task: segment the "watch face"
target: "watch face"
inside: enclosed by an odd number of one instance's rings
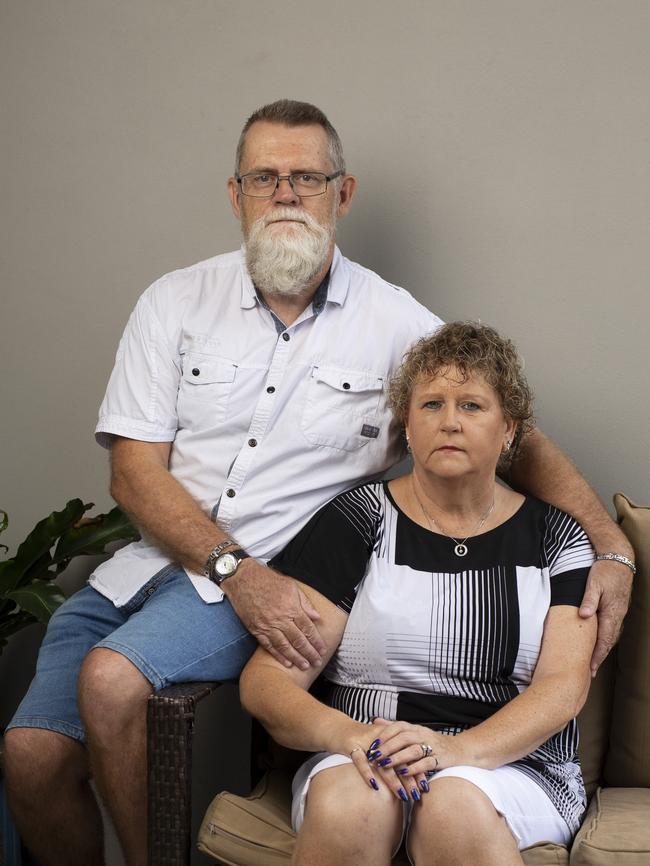
[[[215,563],[215,570],[220,576],[225,577],[233,574],[236,570],[240,560],[232,553],[224,553],[218,557]]]

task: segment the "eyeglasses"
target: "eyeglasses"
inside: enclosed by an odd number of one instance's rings
[[[261,198],[269,198],[273,196],[282,180],[287,180],[294,192],[301,197],[317,196],[326,193],[328,182],[343,175],[343,171],[338,171],[330,176],[320,172],[296,172],[286,175],[280,175],[270,172],[261,172],[249,173],[243,176],[236,175],[236,180],[240,187],[242,194],[252,197]]]

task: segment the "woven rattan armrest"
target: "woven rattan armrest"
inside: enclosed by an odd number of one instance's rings
[[[215,690],[220,683],[187,683],[169,687],[151,696],[148,702],[147,735],[148,773],[148,866],[190,866],[192,808],[191,795],[192,746],[196,704]]]

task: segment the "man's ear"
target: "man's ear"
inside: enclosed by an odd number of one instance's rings
[[[350,209],[356,191],[357,183],[356,178],[352,175],[345,175],[342,180],[338,192],[338,198],[337,217],[342,217],[346,215]]]
[[[241,219],[240,204],[240,196],[239,185],[234,177],[229,178],[227,183],[228,193],[232,210],[236,218],[239,220]]]

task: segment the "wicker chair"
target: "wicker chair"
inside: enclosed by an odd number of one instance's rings
[[[189,866],[192,846],[191,830],[192,810],[192,748],[196,705],[218,687],[220,683],[189,683],[169,687],[150,697],[148,704],[147,748],[148,752],[148,830],[149,866]]]

